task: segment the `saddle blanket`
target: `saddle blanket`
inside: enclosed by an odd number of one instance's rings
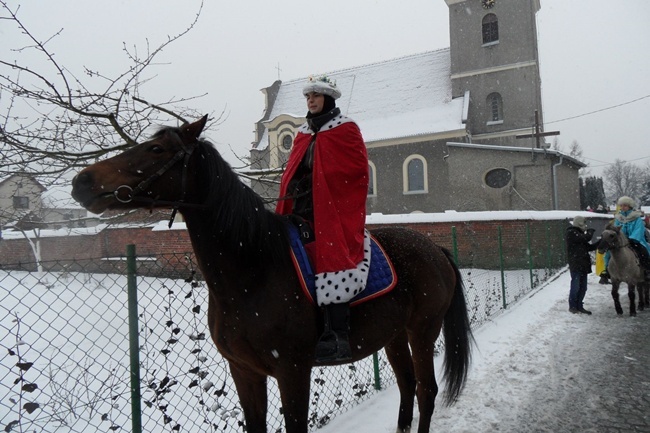
[[[353,306],[378,297],[391,291],[397,283],[397,276],[393,267],[392,263],[379,243],[372,235],[369,235],[371,243],[370,265],[368,278],[366,287],[351,300],[350,305]],[[302,287],[304,293],[311,302],[316,306],[315,275],[301,239],[298,229],[292,224],[288,224],[289,233],[291,248],[291,257]]]

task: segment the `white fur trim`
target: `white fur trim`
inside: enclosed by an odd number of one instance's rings
[[[364,259],[353,269],[348,269],[340,271],[316,274],[315,277],[317,303],[320,306],[331,304],[336,304],[349,302],[353,298],[365,288],[367,281],[371,257],[370,237],[367,229],[364,234]]]
[[[350,118],[341,114],[336,116],[321,127],[320,132],[324,132],[335,128],[340,125],[344,123],[355,122]],[[306,134],[310,134],[314,133],[309,126],[307,122],[299,128],[298,132],[304,133]]]
[[[633,210],[636,206],[635,200],[630,197],[626,196],[623,196],[618,199],[617,203],[619,206],[623,205],[628,205]]]
[[[341,97],[341,91],[337,88],[335,84],[329,83],[322,81],[318,80],[314,80],[309,82],[303,88],[303,95],[305,96],[309,93],[313,92],[329,96],[336,100]]]

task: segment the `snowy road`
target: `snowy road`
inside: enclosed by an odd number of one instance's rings
[[[512,432],[587,432],[591,433],[650,432],[650,311],[641,311],[635,319],[628,316],[627,287],[621,290],[621,297],[626,316],[616,316],[610,294],[611,286],[597,285],[597,277],[591,274],[584,306],[594,312],[592,316],[569,314],[567,300],[570,277],[566,271],[542,289],[530,295],[511,310],[475,332],[477,347],[466,387],[458,402],[452,407],[437,406],[431,432],[457,433]],[[393,386],[350,412],[338,417],[318,432],[391,433],[395,432],[398,398],[397,388]]]

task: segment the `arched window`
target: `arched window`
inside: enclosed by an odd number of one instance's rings
[[[499,39],[498,22],[497,16],[492,13],[485,15],[482,21],[482,26],[483,44],[491,44],[498,43]]]
[[[374,164],[370,160],[368,163],[369,177],[368,192],[368,196],[376,197],[377,196],[376,173],[376,168]]]
[[[404,193],[424,193],[428,191],[427,172],[427,166],[425,158],[419,155],[410,155],[405,161],[403,167]]]
[[[488,118],[488,122],[495,122],[503,120],[503,105],[501,95],[495,92],[488,95],[486,101],[489,112]]]

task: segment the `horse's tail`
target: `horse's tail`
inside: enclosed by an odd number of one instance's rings
[[[453,404],[459,396],[465,384],[471,360],[471,347],[473,340],[464,292],[464,286],[461,274],[448,249],[442,248],[455,272],[456,282],[451,304],[445,315],[443,325],[443,332],[445,343],[443,370],[446,384],[445,392],[447,405]]]

